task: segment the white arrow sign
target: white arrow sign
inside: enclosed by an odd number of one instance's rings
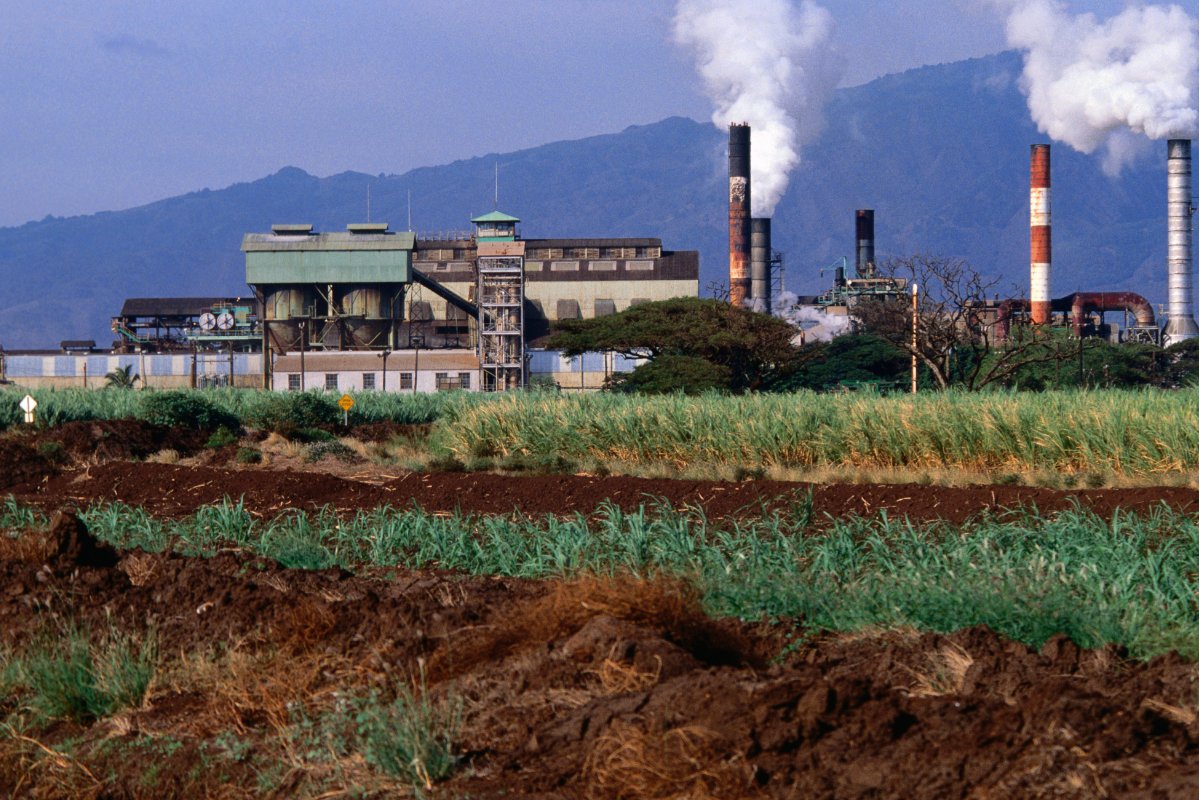
[[[27,394],[20,402],[20,406],[24,413],[24,422],[31,425],[34,421],[34,411],[39,403],[31,396]]]

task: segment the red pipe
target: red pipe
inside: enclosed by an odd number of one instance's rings
[[[1072,332],[1076,336],[1081,336],[1087,315],[1094,312],[1126,311],[1133,314],[1138,327],[1155,327],[1155,316],[1151,305],[1143,296],[1132,292],[1080,292],[1051,300],[1050,311],[1071,313]],[[1017,311],[1031,311],[1031,301],[1026,298],[1010,298],[999,303],[996,321],[996,339],[1002,341],[1008,338],[1013,313]]]

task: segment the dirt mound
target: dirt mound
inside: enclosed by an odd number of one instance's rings
[[[949,635],[898,632],[819,637],[784,651],[783,627],[704,618],[685,586],[628,579],[537,582],[395,569],[357,576],[338,570],[300,573],[233,551],[205,559],[127,551],[116,567],[89,566],[88,557],[45,565],[33,560],[0,559],[0,624],[14,649],[56,620],[71,620],[87,629],[156,630],[164,679],[140,708],[123,713],[118,724],[54,725],[27,734],[56,753],[72,748],[71,760],[54,760],[14,739],[0,744],[0,792],[25,791],[41,796],[70,796],[60,768],[106,776],[110,796],[160,796],[171,787],[195,796],[330,793],[342,784],[301,785],[304,768],[267,779],[282,758],[299,759],[295,739],[280,740],[295,708],[337,709],[337,698],[407,679],[427,663],[431,696],[463,698],[463,724],[454,742],[462,763],[437,796],[508,797],[997,797],[1196,796],[1196,667],[1173,655],[1138,664],[1115,650],[1083,651],[1060,636],[1036,652],[979,627]],[[153,759],[153,742],[171,743],[170,752]],[[63,514],[54,527],[70,532],[70,517]]]
[[[112,567],[118,562],[117,551],[109,545],[100,541],[90,534],[85,523],[74,513],[69,511],[58,511],[51,519],[47,537],[49,546],[59,561],[82,567]]]
[[[255,513],[272,514],[287,508],[315,509],[327,505],[346,512],[383,506],[406,508],[415,504],[428,511],[491,514],[523,513],[532,516],[590,514],[606,503],[628,512],[664,501],[673,509],[701,509],[708,517],[753,516],[776,512],[789,516],[809,509],[814,520],[881,513],[919,521],[942,519],[957,524],[986,510],[997,514],[1025,506],[1048,514],[1081,506],[1110,517],[1118,508],[1143,512],[1163,503],[1189,514],[1198,510],[1197,492],[1186,488],[1105,489],[1069,491],[1010,486],[947,487],[920,485],[820,485],[771,481],[721,482],[576,475],[518,476],[483,473],[427,473],[389,474],[380,468],[365,466],[351,478],[317,472],[148,463],[110,462],[79,472],[69,472],[39,485],[27,484],[16,491],[19,500],[55,509],[66,503],[123,502],[163,515],[186,515],[225,498],[240,499]]]
[[[58,442],[72,457],[102,461],[142,459],[165,449],[171,449],[184,456],[192,454],[201,448],[207,438],[207,433],[186,428],[158,425],[131,418],[67,423],[50,429],[39,441]]]
[[[29,487],[58,473],[58,468],[32,445],[17,438],[0,438],[0,463],[3,467],[0,471],[0,490],[7,490],[16,487]]]
[[[171,449],[183,456],[192,454],[202,448],[207,436],[203,432],[152,424],[138,419],[116,419],[69,422],[44,430],[13,430],[0,437],[0,462],[6,466],[0,473],[0,490],[26,488],[49,479],[72,466],[82,463],[92,464],[115,460],[143,459],[162,450]]]

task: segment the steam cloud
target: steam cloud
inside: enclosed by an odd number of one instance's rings
[[[732,122],[747,122],[752,126],[751,199],[753,216],[770,216],[787,187],[790,172],[800,161],[800,148],[815,138],[822,126],[821,109],[841,77],[841,60],[828,42],[835,28],[831,13],[811,0],[803,0],[798,5],[790,0],[679,0],[673,24],[674,40],[693,52],[708,93],[715,106],[712,121],[722,131]]]
[[[832,315],[813,307],[796,305],[799,298],[793,292],[785,291],[776,297],[773,306],[773,315],[789,323],[804,333],[802,338],[804,342],[827,342],[839,336],[853,331],[853,320],[848,316]]]
[[[1071,16],[1059,0],[1008,0],[998,4],[1008,12],[1006,28],[1008,43],[1025,51],[1022,87],[1027,96],[1030,112],[1040,131],[1086,154],[1103,147],[1103,168],[1110,174],[1118,173],[1144,143],[1135,133],[1154,139],[1197,138],[1197,22],[1179,6],[1131,6],[1107,21],[1098,21],[1092,13]]]

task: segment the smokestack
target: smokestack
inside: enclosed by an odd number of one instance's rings
[[[751,218],[750,250],[751,304],[752,310],[761,313],[771,313],[771,303],[770,263],[771,259],[771,217]]]
[[[875,267],[875,247],[874,214],[873,209],[858,209],[856,213],[856,277],[874,277]]]
[[[746,124],[730,124],[729,131],[729,267],[730,303],[741,308],[751,296],[750,253],[751,224],[750,199],[750,126]]]
[[[1051,187],[1050,164],[1050,144],[1036,144],[1031,146],[1030,187],[1030,242],[1031,246],[1030,265],[1030,312],[1032,324],[1047,324],[1050,318],[1051,214],[1050,191]]]
[[[1168,144],[1168,315],[1163,344],[1167,345],[1197,337],[1198,331],[1192,308],[1193,294],[1192,212],[1191,203],[1192,192],[1191,141],[1186,139],[1170,139]]]

